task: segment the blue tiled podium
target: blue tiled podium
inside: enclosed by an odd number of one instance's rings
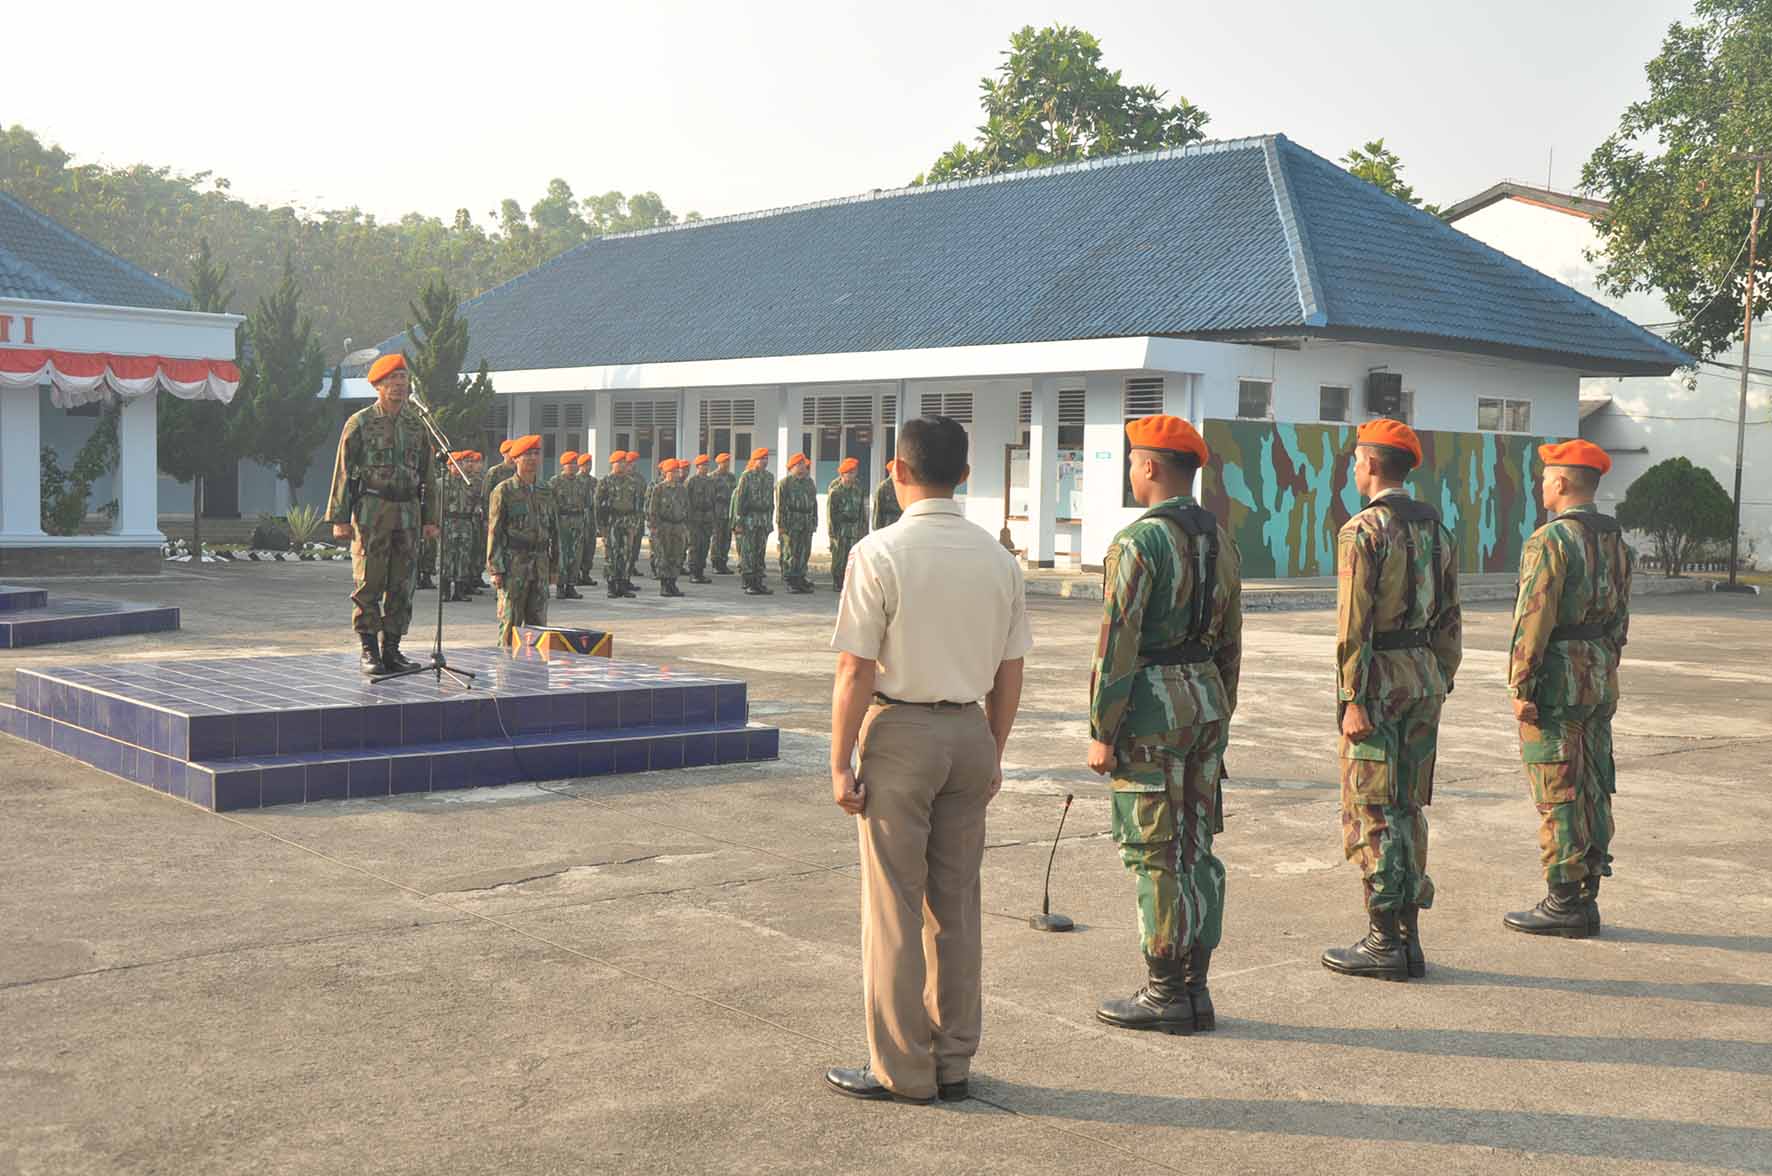
[[[372,684],[361,674],[355,652],[189,661],[127,662],[17,671],[14,706],[0,705],[0,729],[118,776],[215,811],[774,759],[780,754],[778,730],[749,723],[746,683],[628,661],[558,653],[548,659],[480,649],[453,652],[450,664],[478,675],[472,690],[424,674]]]
[[[173,630],[180,628],[179,608],[114,600],[79,597],[58,597],[52,600],[46,590],[0,584],[0,650],[45,644]]]

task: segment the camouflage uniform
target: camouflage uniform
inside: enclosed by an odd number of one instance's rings
[[[546,624],[549,585],[556,551],[558,529],[553,492],[547,488],[511,477],[500,482],[491,497],[488,530],[488,571],[505,577],[498,593],[499,644],[508,646],[516,626]]]
[[[1574,883],[1611,874],[1612,799],[1615,783],[1611,722],[1618,700],[1618,665],[1628,634],[1632,555],[1620,534],[1591,503],[1572,508],[1537,530],[1524,544],[1508,672],[1509,695],[1538,705],[1538,723],[1520,725],[1522,757],[1531,794],[1541,816],[1540,844],[1547,883]],[[1585,524],[1571,515],[1600,521]]]
[[[812,536],[816,529],[818,509],[815,485],[809,476],[795,474],[782,479],[777,489],[778,560],[783,577],[790,585],[805,585]]]
[[[1440,714],[1461,659],[1461,614],[1458,597],[1456,548],[1449,532],[1433,518],[1404,522],[1392,501],[1409,495],[1400,488],[1380,495],[1341,528],[1338,538],[1337,686],[1339,703],[1357,702],[1366,708],[1375,731],[1361,743],[1340,736],[1341,816],[1345,856],[1360,866],[1371,912],[1393,912],[1433,906],[1434,886],[1426,872],[1427,822],[1424,809],[1431,801]]]
[[[643,487],[638,477],[627,472],[605,475],[599,485],[596,507],[599,520],[605,530],[606,553],[605,574],[612,587],[628,584],[632,572],[631,555],[634,534],[641,522]]]
[[[563,593],[571,588],[582,559],[581,548],[583,543],[587,510],[581,476],[575,474],[558,476],[548,486],[554,497],[557,523],[558,587]]]
[[[705,472],[705,465],[693,474],[682,484],[687,496],[688,518],[688,567],[692,580],[704,580],[710,544],[713,539],[717,492],[714,478]]]
[[[445,467],[440,485],[442,520],[442,568],[439,589],[448,598],[454,596],[457,589],[463,589],[479,575],[474,559],[477,548],[476,535],[475,486],[461,477],[453,468]]]
[[[729,511],[729,520],[738,537],[741,572],[746,578],[760,584],[765,574],[765,560],[767,540],[772,527],[772,518],[775,505],[775,483],[773,475],[764,467],[746,470],[737,480]]]
[[[680,576],[689,540],[689,497],[686,484],[667,478],[651,486],[647,493],[645,509],[651,544],[650,557],[652,574],[668,587]]]
[[[484,493],[486,501],[489,505],[492,492],[501,482],[515,476],[516,468],[514,463],[507,459],[487,469],[484,478]]]
[[[1147,515],[1120,531],[1105,553],[1103,619],[1091,683],[1090,720],[1092,738],[1114,746],[1111,827],[1124,865],[1134,876],[1142,948],[1147,959],[1183,959],[1196,945],[1210,952],[1221,939],[1226,870],[1212,851],[1213,835],[1222,830],[1222,758],[1237,700],[1242,622],[1239,551],[1225,528],[1212,524],[1218,544],[1214,560],[1206,536],[1186,536],[1178,525]],[[1195,507],[1191,497],[1181,495],[1152,510]],[[1205,609],[1199,588],[1211,563],[1210,609]]]
[[[730,504],[737,482],[737,476],[727,470],[715,472],[709,476],[713,486],[713,519],[711,561],[715,571],[724,573],[730,570],[728,566],[732,544],[732,522],[730,514]]]
[[[429,440],[415,412],[388,416],[376,403],[348,418],[338,445],[326,517],[330,523],[355,525],[353,544],[353,627],[359,634],[405,635],[410,622],[421,526],[435,524],[438,517],[437,495],[430,484]],[[358,498],[351,500],[351,483],[356,482]]]
[[[896,522],[903,514],[897,499],[892,478],[888,474],[875,489],[873,496],[873,529],[877,530]]]
[[[631,480],[635,488],[636,515],[627,536],[628,546],[626,561],[630,582],[633,575],[637,574],[638,558],[645,535],[645,524],[644,509],[646,499],[654,483],[631,467],[624,476]]]
[[[867,492],[859,482],[845,483],[840,475],[830,483],[827,489],[827,517],[834,589],[840,592],[844,582],[850,548],[868,533]]]
[[[599,522],[597,508],[599,481],[586,467],[577,476],[582,485],[581,492],[585,506],[585,526],[579,561],[576,572],[578,584],[594,584],[593,572],[595,565]]]

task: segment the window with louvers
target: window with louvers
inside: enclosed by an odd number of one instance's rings
[[[1081,426],[1085,423],[1086,405],[1086,389],[1078,387],[1058,390],[1058,425],[1062,428],[1066,426]],[[1031,428],[1032,408],[1032,388],[1020,391],[1018,418],[1022,426]],[[1161,394],[1159,389],[1159,404],[1161,401]]]
[[[540,430],[553,430],[560,428],[561,406],[556,402],[547,402],[540,405],[539,426]]]
[[[1164,379],[1160,377],[1134,377],[1126,379],[1123,388],[1123,418],[1129,420],[1163,413],[1165,408]],[[1130,462],[1122,461],[1123,498],[1122,505],[1133,509],[1139,505],[1133,495],[1130,479]]]
[[[961,423],[970,423],[973,418],[973,394],[969,391],[951,391],[947,392],[924,392],[921,397],[921,413],[926,416],[947,416]]]
[[[802,426],[829,426],[838,427],[855,425],[866,426],[875,424],[874,413],[874,402],[871,396],[862,395],[858,396],[830,396],[808,397],[803,401],[802,416]]]
[[[583,429],[585,421],[585,410],[582,402],[571,402],[564,405],[563,420],[564,426],[569,429]]]
[[[676,405],[674,401],[657,402],[644,401],[640,402],[616,402],[612,408],[612,427],[619,429],[631,429],[640,430],[673,428],[676,424]]]

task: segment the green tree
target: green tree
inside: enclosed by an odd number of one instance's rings
[[[292,502],[297,500],[314,450],[334,432],[342,383],[337,370],[326,398],[319,396],[327,366],[310,317],[301,307],[301,288],[295,280],[293,261],[286,259],[282,280],[271,294],[261,299],[248,324],[248,362],[242,390],[250,389],[242,449],[246,455],[270,468],[289,484]]]
[[[459,298],[440,278],[427,282],[417,301],[409,305],[411,320],[406,327],[409,346],[406,353],[416,390],[432,410],[442,431],[459,447],[478,436],[493,403],[493,389],[485,362],[473,378],[462,374],[469,345],[468,324],[459,315]]]
[[[1654,465],[1631,483],[1616,515],[1624,528],[1646,534],[1654,545],[1657,560],[1668,577],[1679,576],[1702,543],[1729,538],[1733,524],[1733,502],[1707,468],[1693,465],[1686,457],[1674,457]]]
[[[1436,215],[1442,210],[1436,205],[1424,204],[1411,185],[1402,179],[1403,164],[1399,156],[1387,147],[1382,137],[1350,150],[1340,161],[1350,174],[1370,183],[1407,204]]]
[[[1627,107],[1615,132],[1596,149],[1582,172],[1582,187],[1609,202],[1609,212],[1594,223],[1602,244],[1590,257],[1601,263],[1598,284],[1611,294],[1654,289],[1680,321],[1671,334],[1675,342],[1703,358],[1710,358],[1739,338],[1747,277],[1746,246],[1751,214],[1752,164],[1728,158],[1733,154],[1772,147],[1772,0],[1697,0],[1692,21],[1670,26],[1658,56],[1647,64],[1648,97]],[[1755,317],[1772,305],[1772,217],[1762,217]]]
[[[231,427],[230,406],[211,400],[185,400],[169,395],[161,397],[157,406],[158,462],[160,471],[183,483],[192,485],[192,555],[200,555],[205,479],[224,476],[238,461],[237,430]],[[207,238],[200,238],[197,255],[192,263],[190,286],[192,309],[202,312],[226,313],[234,293],[228,287],[229,269],[215,260]],[[232,410],[237,413],[245,409],[238,392]],[[240,355],[241,331],[236,331],[236,355]]]
[[[1051,164],[1183,145],[1202,139],[1209,114],[1181,98],[1166,104],[1165,93],[1150,85],[1126,85],[1119,71],[1105,69],[1098,39],[1079,28],[1055,24],[1042,30],[1027,26],[1013,34],[996,76],[981,79],[981,104],[985,117],[974,144],[956,143],[912,182],[918,184],[977,177]]]

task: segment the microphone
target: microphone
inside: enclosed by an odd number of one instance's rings
[[[1030,918],[1029,923],[1032,929],[1049,932],[1064,932],[1072,930],[1075,925],[1072,919],[1062,914],[1053,915],[1050,911],[1050,880],[1052,868],[1064,824],[1074,798],[1072,794],[1066,793],[1064,805],[1046,870],[1041,914]]]

